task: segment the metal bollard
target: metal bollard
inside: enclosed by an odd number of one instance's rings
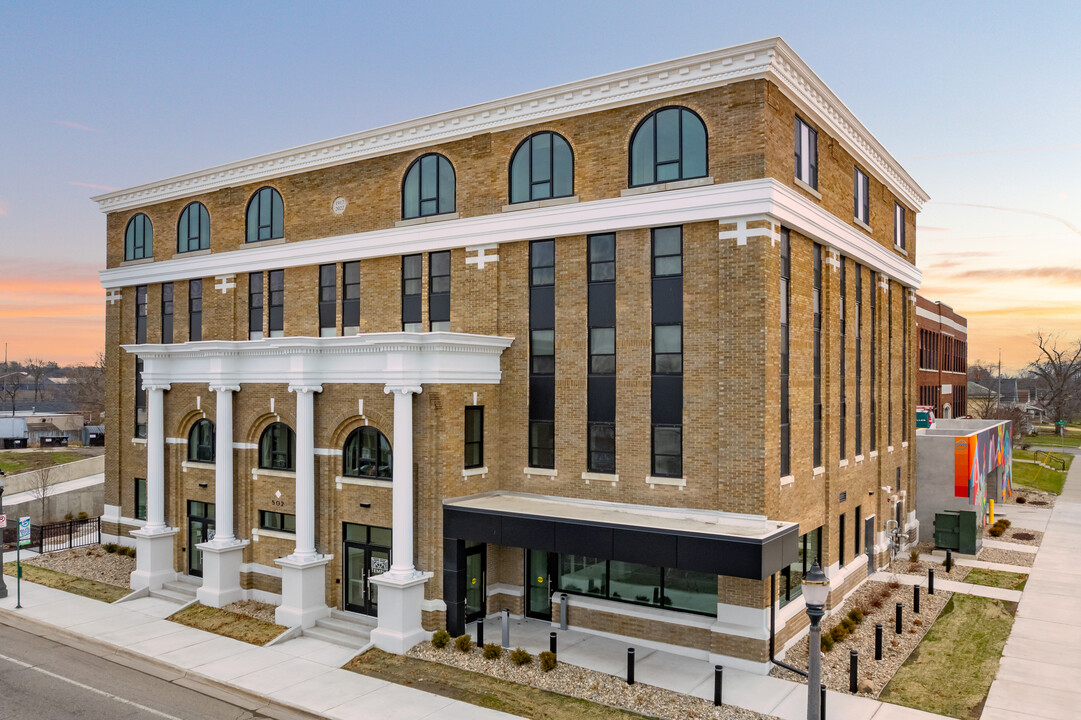
[[[917,584],[913,586],[913,612],[918,615],[920,611],[920,586]]]
[[[901,602],[897,602],[895,612],[895,634],[902,634],[902,614],[903,610]]]
[[[851,693],[857,693],[858,659],[858,651],[854,649],[850,651],[850,661],[849,688]]]
[[[952,557],[952,550],[947,548],[946,552],[945,567],[947,573],[951,573],[953,564]]]
[[[479,647],[483,647],[484,643],[484,618],[478,618],[476,628],[476,642]]]
[[[826,716],[826,688],[825,684],[820,684],[820,712],[819,716],[821,720],[825,720]]]
[[[719,708],[722,704],[723,669],[722,665],[715,665],[714,684],[714,705]]]
[[[568,627],[567,623],[568,609],[568,596],[566,593],[562,593],[560,597],[560,630],[566,631]]]
[[[557,633],[554,631],[550,631],[550,652],[556,655],[557,649]]]
[[[635,650],[634,648],[628,648],[627,653],[627,685],[633,685],[635,681],[634,676]]]
[[[875,627],[875,660],[877,661],[882,659],[882,650],[883,628],[883,624],[879,623]]]
[[[928,568],[928,595],[934,595],[934,572],[933,568]]]
[[[510,644],[509,609],[505,608],[502,611],[502,647],[509,648]]]

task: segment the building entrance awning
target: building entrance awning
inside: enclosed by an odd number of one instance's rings
[[[798,558],[798,524],[771,520],[762,516],[693,509],[670,508],[557,497],[505,491],[495,491],[444,501],[444,540],[463,540],[630,562],[758,580],[766,579]]]

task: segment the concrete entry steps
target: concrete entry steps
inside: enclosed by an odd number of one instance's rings
[[[196,593],[201,584],[198,579],[187,576],[181,576],[175,581],[167,582],[160,588],[149,592],[150,597],[169,600],[184,605],[196,600]]]
[[[304,637],[311,637],[340,646],[356,650],[364,647],[370,644],[370,632],[376,626],[365,617],[332,609],[330,617],[317,620],[314,626],[303,630],[301,634]]]

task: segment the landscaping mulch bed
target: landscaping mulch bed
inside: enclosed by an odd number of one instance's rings
[[[710,701],[641,683],[630,685],[622,678],[560,662],[551,672],[543,672],[537,659],[527,665],[517,666],[510,661],[510,650],[503,650],[500,659],[485,660],[477,647],[467,653],[455,650],[453,642],[443,649],[436,649],[429,641],[416,646],[408,653],[409,657],[430,661],[524,685],[646,715],[673,720],[709,720],[719,718],[737,720],[767,720],[773,717],[733,706],[714,707]],[[516,709],[508,707],[506,711],[514,713]],[[531,717],[548,717],[539,715],[527,715]]]
[[[925,560],[920,560],[912,563],[907,557],[897,558],[887,567],[881,571],[900,574],[921,576],[926,581],[928,569],[933,569],[936,579],[963,581],[971,568],[954,564],[950,572],[947,572],[943,563]],[[922,552],[930,553],[931,547]]]
[[[1019,566],[1031,567],[1034,563],[1036,553],[1011,550],[1004,550],[996,548],[983,547],[977,556],[978,560],[986,562],[998,563]]]
[[[135,570],[135,559],[119,553],[108,553],[101,544],[87,547],[61,551],[23,558],[23,564],[45,568],[73,576],[120,587],[128,587],[131,573]]]
[[[1042,544],[1043,532],[1028,529],[1011,527],[1007,529],[1004,534],[996,538],[989,533],[990,525],[984,527],[983,534],[984,539],[988,539],[1009,542],[1037,547]]]
[[[113,603],[131,592],[127,587],[117,586],[40,567],[24,564],[22,570],[25,581],[108,603]],[[3,565],[3,573],[11,578],[17,577],[17,564],[13,561]],[[15,592],[14,584],[10,578],[7,582],[9,596]]]
[[[266,623],[275,624],[276,622],[275,614],[276,606],[272,604],[264,603],[252,600],[243,600],[226,605],[222,609],[241,615],[259,620]]]
[[[196,604],[185,608],[167,618],[168,620],[199,629],[259,646],[263,646],[284,632],[288,628],[227,610]]]
[[[1018,504],[1046,508],[1053,508],[1058,497],[1058,495],[1033,488],[1022,486],[1015,483],[1013,489],[1013,494],[1008,496],[1005,502],[1008,504]],[[1018,502],[1018,498],[1023,498],[1023,502]]]
[[[832,613],[822,620],[824,635],[854,608],[864,610],[865,617],[848,637],[836,643],[830,651],[822,653],[822,682],[833,691],[849,693],[850,650],[858,650],[858,677],[864,693],[877,697],[922,639],[951,597],[951,593],[939,590],[932,596],[921,590],[920,614],[912,613],[912,587],[904,584],[892,589],[888,583],[867,581],[851,595],[839,611]],[[808,666],[808,640],[806,636],[786,651],[784,660],[795,667],[804,668]],[[874,637],[876,623],[883,624],[883,656],[881,661],[874,661]],[[782,668],[774,667],[771,671],[772,676],[806,683],[806,679]],[[898,601],[902,603],[902,634],[896,635],[894,629],[895,605]],[[873,607],[877,597],[881,607]]]

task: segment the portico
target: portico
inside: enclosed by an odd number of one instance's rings
[[[236,473],[234,469],[234,395],[242,389],[262,384],[285,384],[295,399],[295,544],[292,552],[273,561],[281,570],[281,603],[275,614],[279,624],[306,627],[330,613],[326,603],[326,568],[334,555],[316,543],[315,398],[329,384],[366,384],[380,386],[393,397],[394,466],[392,484],[393,542],[390,571],[372,580],[380,589],[378,628],[371,634],[376,645],[391,652],[403,652],[422,638],[421,615],[425,583],[433,574],[416,569],[414,555],[413,400],[426,384],[496,384],[501,381],[500,356],[514,338],[442,332],[422,333],[377,333],[345,337],[294,337],[257,340],[128,345],[123,348],[143,360],[143,385],[147,390],[147,525],[134,533],[138,546],[138,568],[131,578],[132,587],[155,589],[176,577],[174,538],[180,529],[166,524],[163,414],[168,390],[176,383],[206,386],[216,398],[214,493],[216,509],[216,535],[196,547],[203,553],[204,577],[198,596],[203,604],[219,607],[246,597],[239,580],[250,538],[241,538],[234,524]]]

